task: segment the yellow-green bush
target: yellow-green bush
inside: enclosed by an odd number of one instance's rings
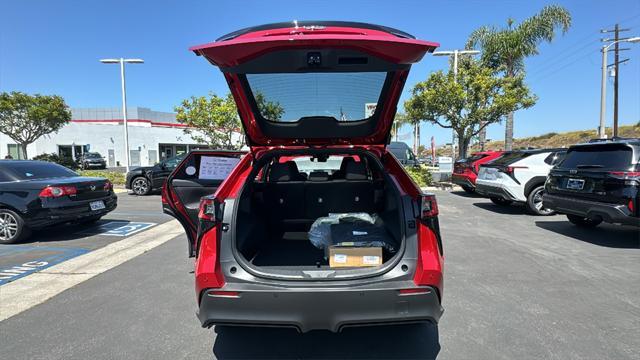
[[[114,185],[125,185],[125,174],[120,172],[104,170],[79,170],[77,171],[81,176],[94,177],[101,177],[109,179]]]
[[[420,187],[424,187],[432,185],[433,181],[431,172],[424,166],[415,167],[411,166],[404,168],[407,172],[412,178]]]

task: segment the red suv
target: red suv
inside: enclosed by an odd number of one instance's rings
[[[475,192],[477,175],[481,164],[487,163],[501,156],[505,152],[501,151],[483,151],[474,153],[469,157],[456,161],[452,176],[452,182],[462,187],[466,193],[471,193]]]
[[[443,311],[443,254],[438,222],[438,210],[435,195],[422,193],[393,155],[386,149],[398,100],[411,66],[439,44],[417,40],[402,31],[370,24],[339,22],[297,22],[266,25],[237,31],[206,45],[191,48],[195,53],[221,69],[235,99],[250,151],[246,153],[201,150],[190,153],[168,178],[162,191],[163,210],[178,219],[186,230],[190,256],[195,256],[195,281],[198,316],[204,328],[218,324],[280,326],[293,327],[303,332],[315,329],[337,331],[350,326],[426,321],[437,323]],[[331,246],[318,246],[319,238]],[[358,257],[352,251],[370,254]],[[321,226],[328,219],[336,222]],[[353,265],[349,259],[362,263]]]

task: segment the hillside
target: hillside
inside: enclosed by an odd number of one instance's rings
[[[531,147],[534,148],[548,148],[567,147],[577,143],[585,142],[597,137],[596,130],[584,130],[559,133],[549,133],[538,136],[514,139],[514,149],[519,149]],[[631,137],[640,138],[640,124],[624,126],[619,127],[619,137]],[[498,150],[504,148],[504,143],[501,139],[500,141],[492,141],[486,144],[485,149]],[[478,151],[480,146],[474,146],[471,151]],[[607,128],[608,137],[612,135],[612,130]]]

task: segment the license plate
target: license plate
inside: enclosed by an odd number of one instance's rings
[[[94,201],[89,204],[92,211],[96,211],[98,210],[105,209],[105,205],[103,201]]]
[[[567,189],[572,190],[582,190],[584,186],[584,182],[586,182],[582,179],[570,179],[572,178],[568,179],[566,186]]]

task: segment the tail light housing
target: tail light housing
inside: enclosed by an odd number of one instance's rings
[[[504,170],[504,172],[510,175],[514,175],[513,174],[515,170],[516,169],[526,169],[529,167],[523,166],[507,166]]]
[[[77,194],[77,188],[74,186],[48,186],[43,188],[39,194],[39,198],[58,198],[64,196],[69,196]]]
[[[201,199],[198,217],[200,220],[218,223],[222,222],[223,218],[224,210],[224,202],[219,201],[216,197],[205,197]]]
[[[611,171],[607,174],[611,177],[622,180],[640,180],[640,171]]]
[[[423,220],[424,219],[436,217],[439,213],[437,202],[435,195],[431,194],[426,194],[421,197],[420,216]]]

